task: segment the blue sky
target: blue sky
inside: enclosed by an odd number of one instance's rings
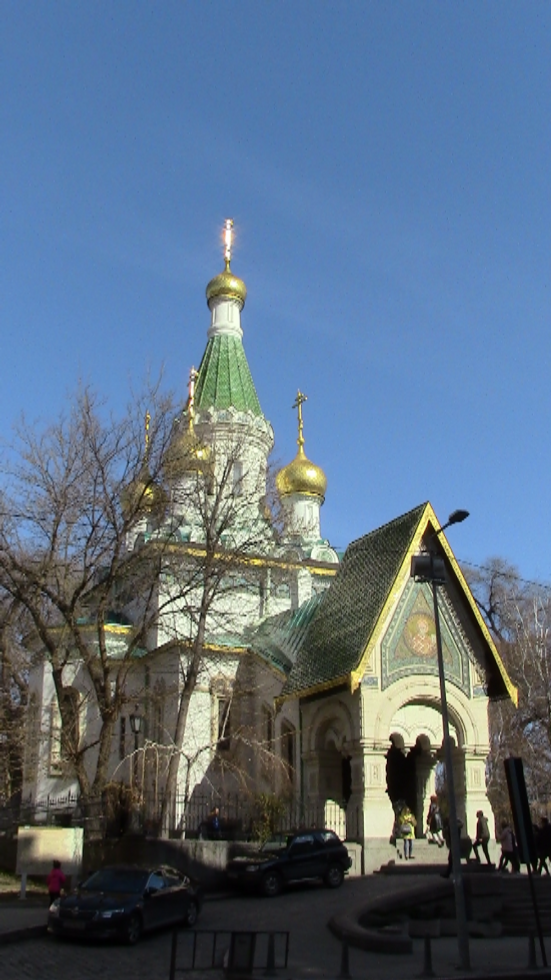
[[[186,375],[203,354],[209,318],[204,295],[205,284],[221,267],[220,229],[225,216],[235,219],[237,238],[233,266],[250,291],[243,316],[244,342],[263,410],[276,429],[276,457],[287,463],[295,453],[296,424],[291,407],[298,387],[308,394],[305,419],[306,452],[327,472],[328,488],[321,529],[338,547],[429,498],[442,521],[456,506],[470,509],[471,518],[448,536],[459,558],[478,563],[497,553],[518,565],[524,577],[551,581],[551,526],[549,508],[551,149],[551,6],[547,3],[370,2],[311,0],[268,2],[29,2],[4,0],[0,10],[1,241],[0,288],[3,358],[0,410],[5,435],[23,408],[30,419],[56,417],[80,378],[92,384],[120,409],[148,372],[185,396]]]

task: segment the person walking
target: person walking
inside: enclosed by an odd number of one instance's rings
[[[431,795],[430,799],[430,803],[427,815],[427,836],[430,843],[437,843],[439,847],[444,846],[444,840],[442,830],[442,820],[437,795]]]
[[[476,838],[472,845],[477,863],[481,863],[478,850],[481,846],[488,865],[492,865],[489,853],[488,846],[490,838],[490,834],[488,826],[488,820],[480,809],[477,813]]]
[[[453,869],[453,855],[451,843],[451,825],[448,817],[444,827],[444,836],[445,842],[448,848],[448,862],[446,871],[442,873],[442,877],[448,878],[451,876]],[[457,817],[456,828],[456,833],[458,838],[460,850],[460,860],[461,858],[461,833],[463,826],[463,822]]]
[[[549,876],[550,872],[546,862],[551,859],[551,825],[547,817],[542,817],[539,825],[533,827],[537,856],[537,864],[535,869],[536,873],[541,875],[543,870]]]
[[[506,872],[508,863],[511,865],[511,873],[515,874],[520,870],[516,850],[516,843],[513,831],[510,826],[507,820],[501,820],[501,829],[497,837],[498,841],[501,843],[501,855],[498,870],[502,872]]]
[[[51,903],[60,897],[61,891],[66,887],[67,881],[66,877],[61,868],[61,864],[59,860],[54,860],[52,868],[47,877],[47,886]]]
[[[416,819],[410,809],[406,804],[400,812],[398,820],[400,835],[404,842],[404,859],[407,860],[412,858],[413,841],[415,836]]]

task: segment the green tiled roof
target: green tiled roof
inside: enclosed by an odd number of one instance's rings
[[[239,411],[251,411],[254,415],[261,416],[262,412],[242,342],[238,337],[219,335],[209,339],[198,373],[195,394],[196,409],[205,410],[212,408],[225,409],[232,407]]]
[[[322,599],[322,595],[315,595],[296,610],[288,610],[275,616],[266,619],[249,634],[248,641],[250,649],[279,669],[288,673],[295,660],[311,621]]]
[[[314,614],[283,691],[283,696],[315,688],[347,675],[357,667],[409,548],[426,505],[424,504],[352,543],[348,548],[338,572]]]

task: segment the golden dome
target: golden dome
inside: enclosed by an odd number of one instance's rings
[[[205,473],[211,462],[211,448],[203,443],[198,439],[192,426],[180,433],[176,434],[167,450],[163,468],[166,475],[170,480],[176,480],[187,474],[196,473]]]
[[[276,480],[277,489],[281,497],[298,493],[318,497],[324,500],[327,487],[327,479],[323,470],[308,459],[305,454],[301,444],[299,448],[297,455],[293,461],[277,473]]]
[[[137,517],[154,513],[161,515],[165,510],[167,503],[166,494],[162,486],[153,480],[145,462],[138,475],[121,493],[121,505],[124,517],[128,518],[133,516]]]
[[[213,278],[208,284],[206,290],[207,303],[209,304],[211,299],[218,297],[227,297],[237,301],[242,309],[245,303],[247,292],[244,281],[234,275],[231,271],[229,261],[227,261],[225,270]]]

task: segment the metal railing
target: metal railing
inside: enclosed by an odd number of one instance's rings
[[[176,980],[176,974],[203,970],[224,969],[229,976],[234,975],[238,976],[251,975],[254,971],[263,970],[265,976],[275,976],[278,969],[286,970],[288,965],[289,949],[289,931],[264,931],[196,930],[192,932],[175,927],[172,934],[169,980]]]
[[[357,806],[347,807],[331,800],[314,802],[297,799],[279,805],[268,814],[258,798],[237,793],[211,793],[207,794],[194,793],[187,799],[182,796],[176,798],[171,822],[168,828],[169,835],[188,838],[250,840],[266,836],[268,829],[275,833],[282,833],[315,827],[333,829],[342,839],[361,840],[361,809]],[[127,802],[97,801],[83,805],[76,793],[68,793],[10,804],[0,808],[0,831],[12,830],[21,825],[94,827],[94,835],[116,838],[128,832],[139,833],[153,837],[161,836],[159,799],[145,795]],[[215,807],[219,810],[217,827],[213,826],[212,813]]]

